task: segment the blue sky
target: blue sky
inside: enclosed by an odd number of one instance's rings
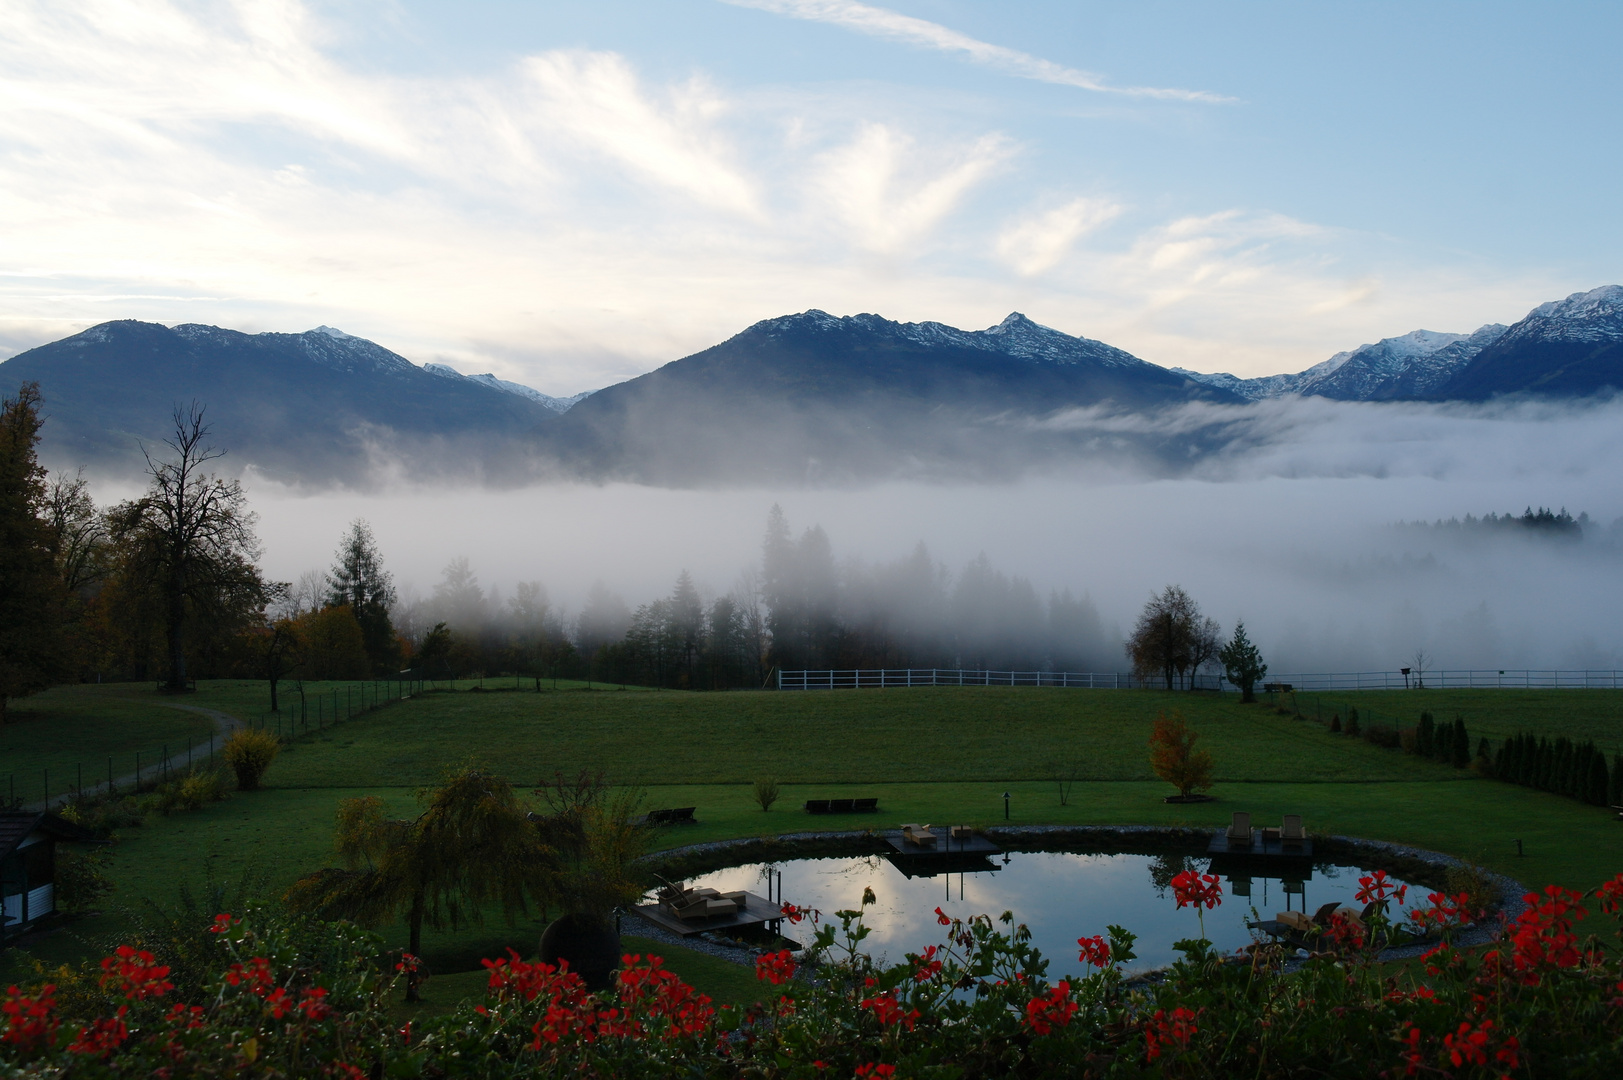
[[[1252,375],[1299,369],[1353,345],[1418,328],[1457,330],[1518,318],[1538,302],[1623,279],[1620,212],[1623,4],[1034,3],[664,0],[660,3],[84,0],[73,5],[0,0],[0,356],[111,318],[207,322],[249,330],[303,330],[324,323],[375,339],[419,362],[437,360],[563,393],[604,385],[716,342],[755,320],[811,307],[982,327],[1017,309],[1048,325],[1108,341],[1158,363]]]

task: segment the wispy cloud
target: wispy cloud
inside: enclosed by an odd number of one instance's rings
[[[1081,237],[1119,216],[1124,209],[1120,204],[1108,199],[1081,197],[1058,207],[1012,223],[1001,232],[996,241],[996,250],[1001,258],[1024,276],[1038,275],[1059,263]]]
[[[799,19],[843,26],[858,32],[961,55],[973,62],[1019,77],[1097,92],[1144,98],[1215,103],[1231,102],[1232,98],[1205,91],[1170,88],[1112,85],[1101,75],[1059,64],[1021,51],[979,40],[940,24],[851,0],[722,0],[735,6],[753,8]]]
[[[872,124],[865,126],[853,141],[825,155],[819,185],[824,196],[850,227],[853,240],[861,248],[883,254],[899,254],[920,241],[948,215],[966,194],[1011,155],[1012,148],[1006,139],[990,135],[954,152],[921,153],[911,138],[884,125]]]

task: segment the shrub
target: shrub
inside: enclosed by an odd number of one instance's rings
[[[1498,890],[1489,871],[1474,862],[1466,861],[1458,865],[1447,867],[1444,878],[1446,891],[1449,896],[1464,895],[1468,900],[1468,908],[1473,912],[1486,912],[1497,898]]]
[[[150,807],[165,815],[179,811],[195,811],[212,802],[223,800],[227,795],[224,777],[216,770],[198,770],[160,786],[148,802]]]
[[[1329,727],[1330,733],[1341,733],[1343,729],[1339,713],[1335,713],[1332,717]]]
[[[1359,737],[1361,733],[1358,710],[1354,707],[1350,709],[1348,719],[1344,729],[1345,734],[1354,737]]]
[[[1377,723],[1372,723],[1364,729],[1363,738],[1373,745],[1391,749],[1401,748],[1402,740],[1401,735],[1396,729]]]
[[[248,728],[239,728],[225,742],[223,748],[223,758],[236,775],[238,790],[249,791],[256,790],[263,776],[279,752],[280,742],[275,736],[265,731]]]
[[[111,851],[106,847],[98,847],[87,851],[59,850],[56,856],[55,877],[55,901],[59,909],[71,914],[84,914],[90,911],[95,902],[112,891],[113,883],[104,870]]]
[[[768,777],[756,780],[753,787],[753,798],[761,808],[763,812],[769,811],[771,807],[780,798],[780,787],[776,778]]]

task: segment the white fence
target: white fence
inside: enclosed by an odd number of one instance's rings
[[[1163,688],[1161,678],[1144,679],[1127,673],[910,669],[780,670],[777,674],[778,690],[812,690],[949,686],[1015,686],[1100,689]],[[1298,691],[1332,691],[1429,688],[1560,689],[1616,689],[1623,686],[1623,672],[1616,670],[1491,669],[1483,670],[1438,670],[1405,674],[1401,671],[1371,672],[1270,674],[1262,683],[1287,685]],[[1205,673],[1194,680],[1200,689],[1233,692],[1236,688],[1220,676]]]

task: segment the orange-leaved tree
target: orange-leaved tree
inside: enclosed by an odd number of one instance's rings
[[[1185,797],[1212,786],[1213,759],[1208,751],[1193,749],[1199,735],[1188,727],[1181,714],[1175,711],[1170,718],[1164,712],[1155,722],[1150,739],[1150,761],[1157,776],[1178,787],[1180,795]]]

